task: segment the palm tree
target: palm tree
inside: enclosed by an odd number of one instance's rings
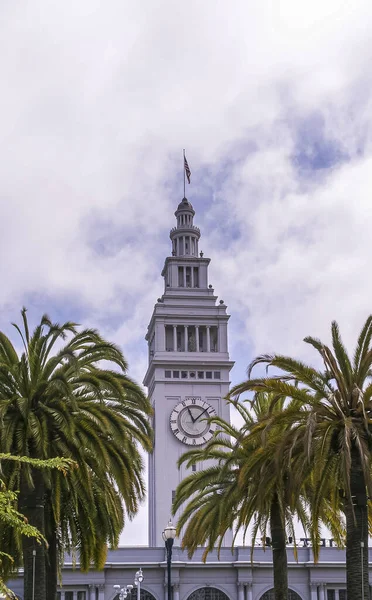
[[[17,499],[16,493],[6,489],[5,485],[0,479],[0,535],[1,547],[4,547],[2,539],[5,532],[9,531],[11,535],[26,536],[32,538],[39,544],[43,544],[47,541],[40,532],[33,526],[29,524],[24,516],[16,510],[14,506]],[[26,463],[31,464],[37,468],[57,469],[66,474],[68,468],[72,466],[72,461],[68,459],[55,458],[48,460],[40,460],[23,457],[13,456],[7,453],[0,453],[0,465],[3,460],[19,463]],[[0,592],[10,599],[16,596],[5,585],[5,579],[12,570],[14,561],[13,557],[7,553],[0,551]]]
[[[294,516],[298,517],[305,528],[316,541],[318,529],[310,521],[307,510],[311,486],[311,472],[308,468],[304,475],[300,438],[289,454],[285,439],[286,429],[284,414],[293,411],[296,406],[295,400],[284,410],[285,397],[278,398],[272,409],[272,398],[269,394],[256,394],[255,401],[234,403],[243,421],[243,426],[239,429],[218,417],[210,419],[218,425],[219,430],[214,437],[205,447],[187,452],[180,459],[180,464],[186,463],[187,467],[212,459],[216,464],[193,473],[178,485],[173,509],[174,514],[185,502],[186,506],[178,520],[178,531],[185,527],[182,543],[191,556],[198,546],[207,544],[202,559],[217,545],[219,549],[228,530],[235,529],[234,546],[237,532],[242,531],[246,537],[248,528],[252,525],[252,554],[258,534],[272,546],[273,552],[274,586],[276,600],[288,600],[288,590],[286,541],[289,534],[295,539],[294,526]],[[339,539],[338,524],[332,523],[332,528]],[[280,425],[275,419],[281,417]]]
[[[343,496],[343,510],[346,521],[346,550],[347,596],[355,600],[365,600],[369,599],[368,568],[368,498],[372,498],[372,477],[371,470],[372,448],[372,315],[365,323],[358,338],[354,355],[350,358],[342,341],[337,323],[333,321],[331,329],[332,349],[316,338],[308,337],[303,340],[312,346],[318,353],[325,369],[320,370],[289,357],[275,354],[258,356],[251,364],[248,371],[249,378],[254,365],[261,364],[279,369],[277,376],[248,380],[232,389],[231,396],[235,398],[247,391],[262,391],[296,400],[302,406],[293,419],[294,426],[304,437],[307,458],[311,455],[317,472],[315,484],[313,512],[316,519],[328,494],[338,492]],[[331,489],[329,481],[333,482]]]
[[[150,452],[152,444],[152,434],[149,418],[151,411],[150,403],[142,391],[127,375],[127,365],[119,348],[103,339],[95,330],[78,331],[74,323],[54,324],[44,315],[39,325],[30,333],[25,309],[22,309],[23,329],[15,325],[22,339],[24,351],[20,357],[6,335],[0,332],[0,451],[42,459],[61,456],[73,459],[79,466],[64,477],[59,473],[40,472],[28,465],[5,470],[6,482],[11,489],[20,488],[18,505],[31,524],[35,525],[48,540],[50,550],[38,549],[36,560],[38,584],[34,600],[55,600],[55,595],[58,566],[65,550],[78,551],[82,567],[88,569],[91,562],[100,567],[104,562],[107,545],[115,546],[124,523],[125,514],[132,518],[144,496],[143,468],[140,447]],[[31,572],[33,543],[32,539],[22,539],[24,572],[25,600],[31,599],[32,576]],[[17,540],[9,540],[9,544],[17,545]],[[103,368],[102,361],[109,365]]]

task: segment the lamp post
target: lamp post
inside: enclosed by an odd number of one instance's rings
[[[136,572],[134,582],[135,586],[137,586],[137,600],[140,600],[140,594],[141,584],[144,578],[143,573],[141,568]]]
[[[122,587],[119,585],[114,585],[113,588],[119,592],[119,600],[126,600],[127,597],[129,593],[131,593],[132,588],[133,590],[133,585],[128,585],[124,587]]]
[[[167,526],[164,530],[162,534],[165,545],[167,557],[167,580],[168,578],[167,585],[168,591],[167,596],[167,600],[172,600],[171,575],[171,568],[172,550],[174,539],[176,536],[176,529],[173,525],[170,519]]]

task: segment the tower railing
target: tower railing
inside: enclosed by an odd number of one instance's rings
[[[177,227],[173,227],[170,231],[170,235],[171,235],[176,232],[182,230],[190,230],[195,232],[199,234],[200,236],[200,229],[197,227],[193,225],[181,225]]]

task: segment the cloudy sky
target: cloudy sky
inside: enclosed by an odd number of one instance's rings
[[[105,335],[121,345],[130,364],[130,374],[141,382],[146,366],[145,332],[154,302],[163,290],[160,273],[165,255],[170,254],[169,230],[174,224],[174,211],[182,196],[182,148],[186,148],[193,179],[186,193],[197,211],[195,221],[202,229],[201,249],[211,258],[210,281],[230,311],[230,353],[236,364],[232,376],[234,384],[244,377],[246,366],[255,354],[275,350],[306,356],[305,334],[327,338],[331,319],[337,319],[350,345],[371,309],[372,169],[371,103],[372,13],[370,1],[318,0],[308,3],[291,0],[190,0],[181,3],[170,0],[88,0],[57,2],[9,0],[0,7],[0,59],[3,86],[0,97],[1,156],[0,161],[0,328],[9,333],[9,322],[18,319],[21,306],[26,305],[34,322],[46,311],[55,320],[70,319],[99,328]],[[146,543],[146,507],[123,534],[122,543]]]

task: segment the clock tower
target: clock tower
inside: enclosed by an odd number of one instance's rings
[[[217,301],[213,288],[208,283],[208,268],[210,261],[199,249],[200,230],[192,224],[195,212],[190,202],[184,197],[175,213],[177,224],[170,232],[172,247],[171,256],[166,258],[162,274],[164,278],[164,293],[155,305],[146,336],[148,342],[149,364],[144,383],[147,387],[154,410],[154,428],[155,440],[153,453],[149,458],[149,546],[163,546],[162,533],[170,517],[172,501],[176,487],[190,472],[183,464],[179,471],[177,464],[179,457],[190,448],[205,444],[213,433],[214,428],[207,421],[207,417],[216,414],[229,421],[229,407],[224,399],[229,389],[229,374],[233,364],[229,359],[227,331],[229,317],[223,300]],[[229,545],[231,540],[226,537],[225,544]]]

